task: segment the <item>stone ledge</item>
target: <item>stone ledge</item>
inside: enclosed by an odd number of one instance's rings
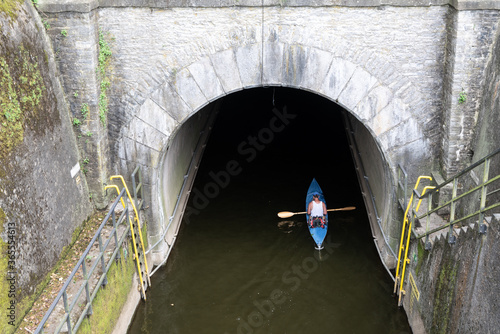
[[[419,7],[451,5],[458,10],[500,10],[500,0],[285,0],[173,0],[62,0],[39,0],[37,7],[40,11],[48,13],[69,12],[88,12],[100,7],[134,7],[157,8],[212,8],[235,7],[260,7],[264,4],[267,7],[333,7],[337,6],[344,7],[382,7],[386,6],[405,7]]]

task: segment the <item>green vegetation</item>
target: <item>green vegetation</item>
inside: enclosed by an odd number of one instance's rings
[[[0,118],[1,122],[0,135],[0,141],[3,145],[0,154],[4,156],[8,154],[18,143],[22,142],[23,136],[23,130],[21,118],[22,114],[19,99],[18,99],[13,78],[11,77],[9,67],[5,59],[0,57],[0,87],[2,88],[0,91]]]
[[[465,92],[463,91],[459,93],[458,103],[461,104],[465,103],[467,100],[467,96]]]
[[[61,34],[63,37],[67,37],[67,30],[61,30]]]
[[[434,307],[432,323],[432,333],[441,333],[443,334],[448,332],[448,327],[450,319],[450,315],[451,307],[453,304],[454,289],[456,285],[456,279],[458,267],[458,264],[452,260],[449,260],[442,265],[434,296]]]
[[[109,80],[106,75],[106,70],[109,65],[109,60],[112,54],[110,46],[106,40],[103,32],[99,30],[99,38],[98,75],[100,83],[100,87],[101,91],[99,96],[99,100],[98,104],[99,108],[99,117],[103,126],[105,126],[107,117],[108,107],[108,102],[107,91],[111,84]]]
[[[417,264],[415,270],[416,274],[418,275],[420,271],[424,259],[425,251],[423,243],[425,241],[417,241],[418,256],[417,260]]]
[[[89,111],[89,107],[87,103],[83,103],[81,108],[81,112],[84,119],[84,120],[87,119]]]
[[[23,141],[24,131],[24,125],[30,117],[37,116],[43,94],[46,89],[38,67],[37,58],[21,46],[18,52],[11,54],[9,59],[0,56],[0,158],[6,157],[12,150],[17,145]]]
[[[51,27],[47,20],[43,19],[42,22],[46,30],[50,29]]]
[[[77,127],[79,127],[81,125],[81,121],[77,118],[73,118],[73,125]]]
[[[118,263],[113,263],[107,275],[108,280],[108,284],[98,292],[96,297],[92,305],[93,313],[98,316],[91,316],[85,319],[78,331],[79,334],[98,333],[111,333],[119,317],[122,308],[126,301],[134,280],[132,278],[135,271],[135,264],[132,258],[132,247],[130,244],[128,249],[121,250],[121,257]]]
[[[11,19],[16,19],[18,14],[18,10],[24,1],[20,0],[1,0],[0,3],[0,13],[5,13],[11,17]]]
[[[81,170],[84,175],[88,172],[88,168],[87,170],[86,165],[90,162],[89,158],[85,158],[85,160],[84,158],[81,164]]]

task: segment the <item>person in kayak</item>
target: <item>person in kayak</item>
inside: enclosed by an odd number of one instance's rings
[[[308,208],[307,213],[309,216],[309,223],[312,228],[321,226],[323,229],[327,221],[327,209],[325,203],[319,200],[319,193],[313,193],[313,200],[308,204]]]

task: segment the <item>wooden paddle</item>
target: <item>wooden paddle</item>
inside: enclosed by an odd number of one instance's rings
[[[279,212],[278,215],[281,218],[288,218],[298,214],[305,214],[308,212],[289,212],[285,211],[283,212]],[[357,208],[353,206],[351,206],[349,207],[340,208],[334,209],[329,209],[326,211],[344,211],[353,210]]]

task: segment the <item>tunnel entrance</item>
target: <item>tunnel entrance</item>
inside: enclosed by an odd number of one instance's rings
[[[312,179],[316,178],[326,193],[330,208],[360,204],[359,189],[344,129],[341,107],[315,94],[293,89],[271,87],[247,90],[227,96],[224,100],[205,152],[190,202],[195,214],[206,206],[220,192],[233,187],[246,187],[253,188],[269,201],[260,204],[267,207],[271,204],[275,209],[302,208],[306,191]],[[239,179],[246,179],[247,174],[259,179],[251,180],[259,184],[240,184]],[[293,199],[287,198],[286,194],[295,193],[301,194]]]
[[[128,333],[164,332],[169,333],[302,333],[306,332],[325,333],[337,332],[410,333],[406,317],[391,297],[392,283],[381,263],[374,245],[344,128],[341,107],[319,96],[299,90],[272,87],[240,91],[224,98],[194,183],[176,244],[167,263],[152,279],[152,285],[147,302],[139,305]],[[317,179],[323,189],[329,208],[356,206],[356,211],[331,214],[328,245],[321,253],[315,251],[302,214],[283,220],[275,215],[280,211],[304,211],[306,191],[313,177]]]

